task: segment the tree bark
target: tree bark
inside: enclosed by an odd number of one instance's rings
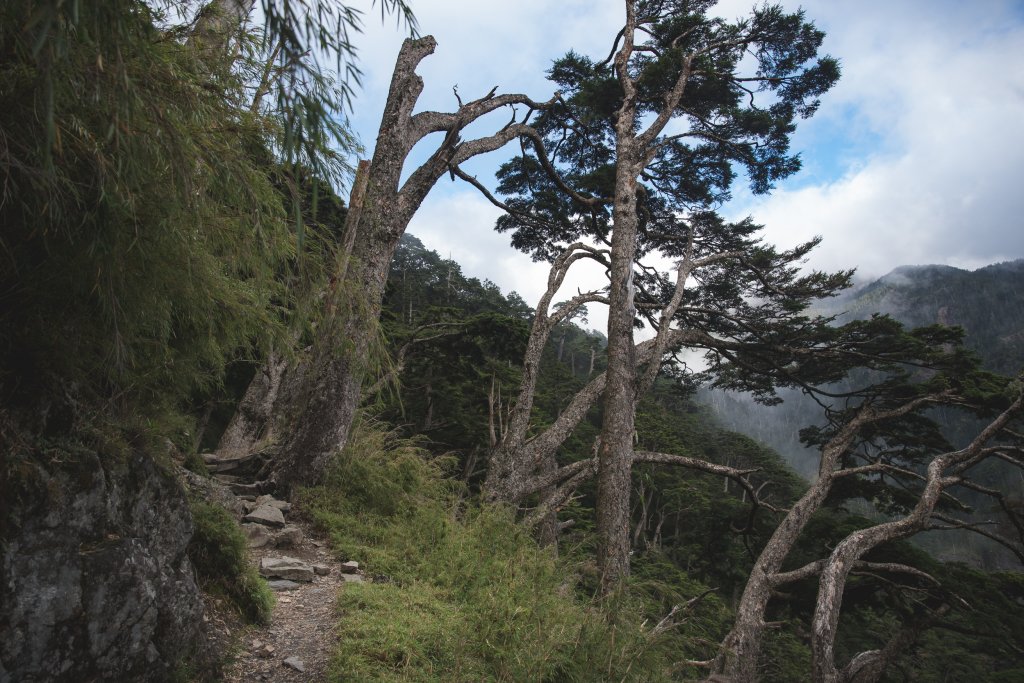
[[[265,364],[259,369],[249,385],[232,418],[220,439],[216,451],[218,457],[225,459],[239,458],[250,454],[259,449],[259,444],[267,442],[273,438],[274,410],[288,363],[279,354],[271,352]]]
[[[551,106],[520,95],[487,96],[461,105],[455,113],[426,112],[411,114],[425,84],[415,71],[419,63],[434,51],[437,41],[430,36],[406,40],[399,52],[373,156],[368,168],[361,164],[366,181],[357,180],[345,231],[346,239],[326,305],[328,315],[320,325],[311,358],[307,360],[302,382],[297,383],[283,403],[289,425],[278,451],[273,479],[286,493],[296,486],[313,484],[321,478],[331,458],[343,448],[361,397],[361,388],[372,363],[371,350],[377,339],[379,319],[391,258],[409,222],[438,179],[452,167],[473,156],[498,149],[529,130],[524,124],[508,124],[491,136],[463,142],[458,132],[480,117],[507,105],[524,104],[536,110]],[[423,137],[435,132],[447,133],[432,155],[402,182],[402,172],[408,154]]]
[[[907,413],[923,405],[928,400],[922,397],[891,410],[878,413],[866,405],[823,447],[817,478],[802,497],[791,507],[773,533],[755,562],[741,596],[732,628],[724,640],[712,669],[727,676],[736,683],[752,683],[758,680],[758,665],[765,626],[764,618],[767,606],[779,581],[778,573],[793,547],[813,515],[821,506],[830,491],[844,454],[866,425]]]
[[[977,461],[986,443],[996,437],[1017,413],[1021,411],[1024,397],[1019,396],[1008,408],[990,423],[963,449],[942,454],[928,463],[924,485],[913,510],[904,517],[853,532],[836,546],[822,569],[812,626],[811,644],[812,652],[812,672],[814,680],[830,683],[845,683],[856,680],[869,680],[878,670],[878,660],[886,651],[875,653],[862,653],[841,670],[836,667],[834,649],[845,586],[851,572],[862,557],[878,545],[907,537],[925,529],[945,488],[962,482],[962,476],[946,473],[958,465]]]
[[[598,456],[598,472],[596,510],[598,538],[598,564],[602,594],[609,594],[629,573],[629,529],[631,477],[637,381],[633,335],[635,311],[634,306],[633,265],[635,259],[638,222],[636,204],[637,178],[642,167],[641,159],[643,151],[636,138],[636,85],[629,73],[629,62],[632,55],[636,19],[634,2],[626,2],[627,14],[621,47],[615,57],[615,70],[623,90],[623,100],[616,117],[616,172],[612,224],[606,383],[603,405],[603,418]]]
[[[205,53],[204,58],[209,59],[221,54],[226,54],[231,38],[235,37],[252,10],[256,0],[212,0],[201,9],[197,17],[194,29],[188,40],[190,45]]]

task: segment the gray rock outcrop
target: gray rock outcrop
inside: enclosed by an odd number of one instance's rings
[[[102,461],[93,453],[79,451],[48,473],[40,469],[14,492],[6,492],[0,556],[0,680],[25,682],[109,680],[114,681],[162,681],[172,678],[183,661],[206,662],[202,643],[203,603],[185,550],[192,534],[192,520],[186,497],[177,480],[138,452],[122,462]]]
[[[254,510],[243,517],[244,522],[261,524],[275,528],[282,528],[285,524],[285,519],[280,509],[270,504],[262,504]]]

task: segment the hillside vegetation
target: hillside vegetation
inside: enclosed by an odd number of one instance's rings
[[[940,680],[984,673],[991,681],[1024,677],[1024,582],[1020,574],[942,563],[908,540],[936,529],[979,533],[1024,562],[1022,503],[1009,472],[1019,475],[1024,447],[1018,263],[981,270],[981,281],[937,267],[905,271],[844,300],[854,314],[841,318],[818,312],[821,300],[842,293],[854,274],[804,269],[818,239],[781,249],[753,219],[730,222],[721,212],[739,182],[767,194],[801,167],[789,142],[841,75],[838,60],[822,52],[824,34],[803,12],[763,4],[729,21],[714,15],[714,2],[627,0],[611,56],[585,56],[570,49],[547,71],[552,94],[543,99],[495,90],[477,99],[456,96],[452,112],[421,111],[424,78],[416,72],[438,47],[434,37],[411,35],[399,49],[372,158],[360,159],[347,124],[359,71],[352,61],[359,14],[344,2],[263,0],[27,0],[0,4],[0,680],[77,682],[217,680],[231,647],[215,641],[211,601],[251,623],[274,627],[275,601],[251,563],[260,525],[240,531],[237,517],[264,521],[294,547],[305,533],[297,523],[314,524],[339,560],[355,560],[366,569],[351,583],[327,566],[301,567],[305,588],[338,586],[333,679],[374,681]],[[503,211],[494,228],[510,234],[512,245],[551,267],[538,302],[468,276],[405,231],[434,186],[442,179],[466,181]],[[706,387],[748,393],[767,406],[794,392],[813,397],[821,418],[808,427],[772,425],[811,448],[817,477],[802,478],[767,446],[721,426],[693,396]],[[471,158],[516,149],[491,184],[464,170]],[[568,285],[575,263],[596,262],[608,281],[590,292]],[[382,1],[415,34],[415,22],[404,0]],[[588,330],[588,306],[607,306],[609,326]],[[907,325],[863,310],[914,308]],[[961,322],[986,354],[988,367],[964,343]],[[298,625],[287,642],[303,637],[303,604],[288,612]],[[657,255],[675,263],[667,273],[649,265]],[[702,366],[679,362],[684,353],[703,357]]]

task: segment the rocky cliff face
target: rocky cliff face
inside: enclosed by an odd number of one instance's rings
[[[31,494],[7,501],[8,513],[0,560],[0,683],[47,681],[163,681],[182,671],[182,661],[204,661],[202,641],[203,603],[185,550],[193,530],[187,499],[178,483],[147,457],[138,453],[113,466],[91,453],[76,453],[72,463],[63,463],[33,478]]]

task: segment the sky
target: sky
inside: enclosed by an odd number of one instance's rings
[[[803,169],[766,196],[752,196],[740,182],[723,212],[732,219],[750,216],[765,226],[765,239],[782,247],[790,247],[820,234],[824,241],[808,260],[808,267],[829,270],[857,268],[859,279],[874,279],[901,265],[935,263],[971,269],[1024,256],[1024,4],[1005,0],[809,0],[783,3],[789,10],[801,7],[827,35],[822,51],[840,59],[843,75],[813,118],[800,122],[791,146],[802,155]],[[621,0],[518,0],[514,3],[489,0],[410,0],[422,34],[435,36],[439,47],[417,70],[426,83],[417,110],[451,111],[456,107],[453,85],[466,101],[498,87],[498,93],[522,92],[538,100],[549,99],[554,89],[544,76],[552,61],[569,50],[604,59],[625,16]],[[432,191],[408,229],[429,247],[459,262],[467,275],[495,281],[504,291],[516,290],[533,306],[542,292],[548,268],[511,249],[508,237],[492,230],[498,211],[468,184],[448,181],[447,175]],[[406,31],[391,18],[381,22],[379,5],[367,10],[365,32],[355,40],[364,76],[350,122],[370,154],[374,144],[394,61]],[[518,149],[511,146],[462,166],[492,188],[495,169]],[[504,110],[466,130],[464,138],[491,133],[509,120]],[[750,12],[751,1],[724,0],[716,7],[716,14],[732,19]],[[569,291],[599,282],[598,272],[580,272],[580,279],[566,283]],[[428,138],[413,152],[413,159],[423,159],[440,140]],[[595,311],[590,323],[599,323],[604,317]]]

